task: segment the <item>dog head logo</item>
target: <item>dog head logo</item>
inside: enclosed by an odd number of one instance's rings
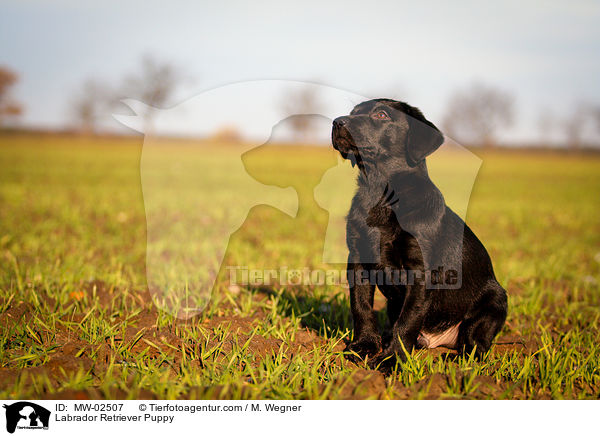
[[[2,405],[6,410],[6,428],[9,433],[14,433],[16,429],[48,429],[51,412],[45,408],[34,403],[28,402],[19,402],[9,405]]]

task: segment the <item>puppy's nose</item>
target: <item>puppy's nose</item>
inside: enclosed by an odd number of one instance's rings
[[[344,126],[347,122],[347,118],[345,117],[337,117],[333,122],[333,126],[336,127],[340,127]]]

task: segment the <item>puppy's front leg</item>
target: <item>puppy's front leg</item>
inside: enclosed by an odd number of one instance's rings
[[[381,351],[381,336],[378,330],[376,317],[373,308],[375,285],[370,283],[368,271],[361,263],[348,263],[348,281],[350,285],[350,301],[354,327],[354,340],[348,345],[347,349],[356,353],[362,358],[369,357],[373,357]]]
[[[409,354],[417,345],[417,340],[427,312],[429,303],[425,296],[425,284],[420,282],[405,286],[407,291],[400,315],[393,325],[392,332],[392,339],[389,346],[386,349],[371,365],[385,372],[389,372],[395,364],[396,360],[396,354],[403,362],[406,358],[404,348]]]

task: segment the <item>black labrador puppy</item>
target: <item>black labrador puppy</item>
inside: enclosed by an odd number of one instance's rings
[[[443,135],[419,110],[405,103],[388,99],[377,99],[358,104],[348,116],[339,117],[333,121],[332,140],[334,148],[359,168],[358,185],[347,220],[347,243],[349,250],[347,269],[354,326],[354,338],[347,348],[363,358],[368,357],[370,364],[388,370],[395,364],[395,355],[405,359],[405,352],[417,347],[426,348],[444,346],[468,353],[474,351],[479,358],[489,350],[493,340],[504,324],[507,312],[507,294],[495,278],[490,258],[483,245],[461,218],[448,208],[441,193],[429,178],[425,158],[443,143]],[[387,299],[387,312],[391,328],[391,337],[388,342],[382,340],[373,308],[374,293],[377,286]]]

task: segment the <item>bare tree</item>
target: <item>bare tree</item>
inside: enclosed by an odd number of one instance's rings
[[[112,95],[107,86],[94,79],[88,79],[83,84],[80,90],[73,99],[71,106],[72,115],[78,127],[79,131],[83,134],[93,134],[97,132],[97,127],[103,116],[108,116],[113,100]]]
[[[514,107],[512,95],[504,91],[479,83],[474,83],[469,86],[454,93],[450,98],[448,102],[446,115],[443,124],[446,131],[450,136],[460,141],[487,146],[495,145],[497,130],[502,127],[507,127],[512,124]]]
[[[577,106],[568,117],[564,120],[563,125],[565,135],[567,143],[567,147],[575,149],[581,147],[583,138],[583,132],[586,123],[585,112],[581,106]]]
[[[580,102],[574,105],[570,114],[563,120],[563,128],[566,139],[567,147],[576,149],[586,145],[593,145],[598,143],[598,139],[600,132],[600,108],[596,107],[588,102]]]
[[[600,106],[594,106],[592,110],[592,116],[595,126],[597,135],[600,136]]]
[[[281,102],[281,108],[285,114],[302,114],[300,115],[294,115],[289,118],[290,125],[296,140],[309,142],[314,139],[314,130],[316,123],[314,115],[319,115],[322,106],[320,102],[316,87],[307,86],[299,89],[291,89],[284,93]]]
[[[552,139],[556,133],[557,117],[551,109],[547,108],[542,108],[539,113],[537,123],[539,130],[539,136],[540,146],[548,145],[548,142],[552,140]]]
[[[14,100],[11,95],[11,88],[15,85],[18,80],[18,75],[13,71],[8,68],[0,66],[0,124],[2,124],[8,119],[17,117],[23,113],[23,106]]]
[[[140,70],[136,73],[126,77],[121,94],[125,97],[138,99],[150,107],[146,112],[140,115],[144,118],[144,122],[146,129],[146,133],[150,133],[153,129],[153,116],[155,112],[151,108],[163,108],[170,100],[183,78],[181,73],[178,68],[171,64],[166,62],[160,61],[149,55],[145,55],[141,61]]]

